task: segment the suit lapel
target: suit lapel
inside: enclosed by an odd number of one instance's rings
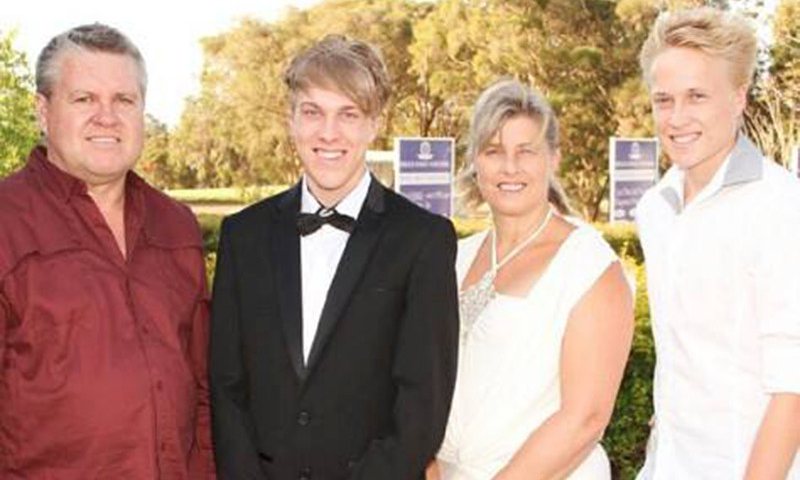
[[[284,198],[278,204],[279,211],[271,249],[272,264],[276,266],[274,270],[275,278],[275,284],[278,290],[278,300],[283,328],[283,332],[294,371],[301,380],[305,379],[306,373],[302,353],[302,320],[300,258],[300,242],[296,227],[296,216],[300,206],[300,183],[290,190]]]
[[[333,332],[336,325],[355,288],[359,282],[380,236],[382,215],[384,210],[384,187],[373,177],[371,181],[367,197],[359,215],[355,228],[350,237],[340,260],[326,298],[310,353],[307,365],[308,370],[312,369]]]

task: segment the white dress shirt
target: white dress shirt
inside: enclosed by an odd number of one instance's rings
[[[734,149],[706,187],[687,205],[683,205],[684,172],[673,166],[659,183],[646,193],[637,207],[637,220],[646,262],[649,297],[657,357],[654,384],[655,422],[640,479],[742,479],[752,446],[772,393],[787,392],[800,394],[800,182],[781,167],[766,158],[741,134]],[[789,479],[800,479],[800,460],[796,457]]]
[[[320,229],[308,235],[300,237],[301,280],[302,290],[302,335],[304,360],[307,362],[328,292],[350,234],[325,223]],[[371,178],[366,170],[358,185],[334,207],[337,212],[357,219],[368,192]],[[316,213],[321,205],[308,190],[306,177],[303,177],[301,192],[301,213]]]

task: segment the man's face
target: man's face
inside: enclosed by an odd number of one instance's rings
[[[130,56],[77,50],[64,52],[56,61],[60,64],[50,96],[37,95],[37,112],[40,126],[46,134],[49,160],[63,170],[93,186],[120,181],[134,165],[142,150],[144,125],[144,99],[139,85],[137,64]]]
[[[734,145],[739,122],[746,102],[746,87],[736,88],[733,84],[727,60],[712,57],[696,49],[684,48],[670,48],[655,57],[650,73],[650,90],[656,127],[662,145],[671,162],[691,174],[696,174],[703,178],[710,178],[722,163]]]
[[[289,126],[291,135],[303,165],[310,191],[321,202],[327,206],[334,205],[348,194],[357,185],[365,170],[365,154],[368,147],[375,137],[378,129],[378,120],[367,115],[348,97],[336,91],[312,86],[304,91],[298,92],[290,119]]]

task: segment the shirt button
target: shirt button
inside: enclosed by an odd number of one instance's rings
[[[163,389],[163,385],[162,381],[158,380],[155,385],[157,390],[160,391],[164,390]]]
[[[160,448],[162,452],[167,450],[167,446],[166,442],[161,442],[160,447]]]
[[[309,425],[311,419],[310,414],[306,411],[302,411],[298,414],[297,421],[298,425],[302,426],[306,427],[305,426]]]
[[[149,333],[149,329],[145,326],[144,325],[141,329],[141,331],[144,335],[148,335]]]
[[[298,478],[300,480],[310,480],[311,478],[311,470],[309,467],[305,467],[300,470]]]

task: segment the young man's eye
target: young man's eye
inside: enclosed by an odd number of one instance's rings
[[[343,112],[342,117],[343,115],[343,118],[349,121],[351,121],[356,120],[360,118],[360,116],[357,112],[348,110],[348,111]]]

